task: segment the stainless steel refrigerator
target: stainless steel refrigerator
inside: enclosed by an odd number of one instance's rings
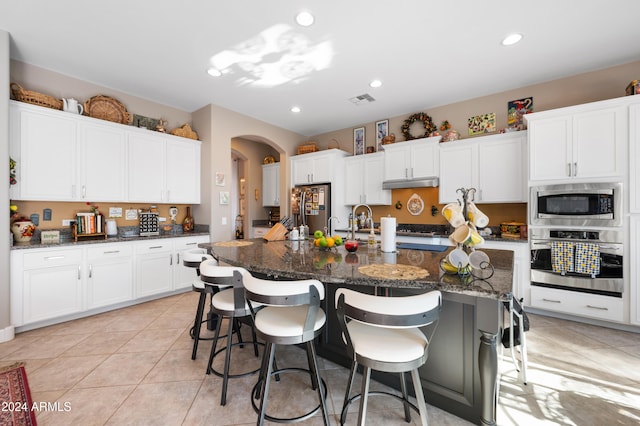
[[[324,230],[328,223],[328,219],[331,215],[331,191],[330,184],[322,184],[318,185],[305,185],[297,186],[292,189],[292,213],[294,221],[294,226],[307,225],[309,229],[309,232],[312,236],[315,230]]]

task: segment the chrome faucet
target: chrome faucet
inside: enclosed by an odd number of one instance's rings
[[[356,212],[359,207],[366,207],[368,210],[369,216],[368,214],[368,219],[370,223],[371,228],[373,228],[373,216],[371,207],[366,204],[356,204],[352,209],[352,213],[353,219],[351,229],[351,239],[355,240],[355,225],[357,220],[357,216]]]
[[[330,235],[332,234],[332,231],[331,224],[333,218],[339,222],[339,218],[334,216],[330,216],[327,221],[327,226],[325,229],[325,235],[329,236]]]

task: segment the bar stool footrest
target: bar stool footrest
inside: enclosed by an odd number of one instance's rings
[[[248,376],[257,373],[261,369],[260,365],[257,369],[244,373],[228,374],[227,378],[238,378]],[[224,373],[222,373],[216,370],[212,366],[207,368],[207,374],[213,373],[215,375],[219,377],[224,377]],[[231,347],[238,346],[242,348],[245,346],[252,346],[255,344],[252,342],[236,342],[231,344]],[[214,360],[217,355],[226,351],[226,344],[225,346],[217,350],[214,354],[213,358]],[[264,343],[260,342],[255,342],[259,346],[264,346]],[[225,336],[221,336],[220,338],[227,337]]]
[[[281,418],[273,417],[265,413],[265,420],[278,423],[294,423],[306,420],[314,416],[319,411],[322,409],[322,405],[320,403],[310,411],[297,417],[287,418]],[[258,380],[251,393],[254,397],[252,399],[252,405],[256,413],[260,414],[260,409],[256,404],[256,400],[261,393],[262,380]],[[283,373],[294,372],[302,372],[308,375],[312,374],[311,370],[302,368],[284,368],[282,369],[272,371],[271,376],[278,376]],[[322,393],[322,394],[326,402],[327,392],[326,381],[320,376]]]

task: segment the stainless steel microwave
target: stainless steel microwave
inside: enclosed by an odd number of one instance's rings
[[[612,227],[622,225],[622,183],[577,183],[531,187],[530,192],[529,215],[531,225],[570,226],[589,226]]]

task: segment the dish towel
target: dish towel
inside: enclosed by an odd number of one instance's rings
[[[574,272],[574,249],[575,243],[566,241],[553,241],[551,244],[551,249],[552,271],[563,275],[567,272]]]
[[[593,278],[600,273],[600,256],[599,247],[597,244],[589,243],[577,243],[575,249],[575,272],[577,273],[590,275]]]

